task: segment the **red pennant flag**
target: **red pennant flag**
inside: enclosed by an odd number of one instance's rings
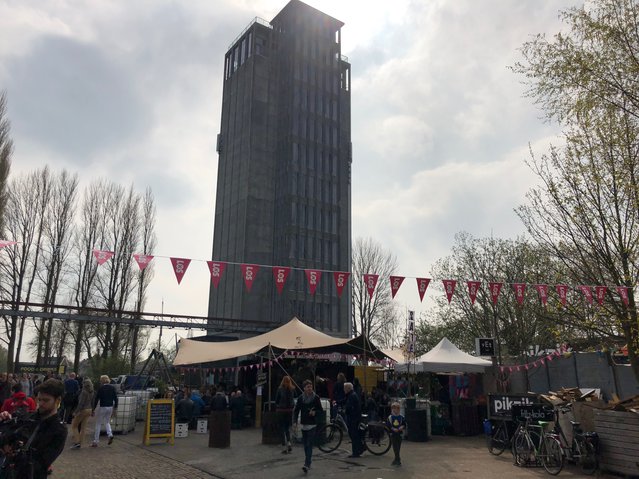
[[[400,276],[390,276],[390,283],[392,298],[394,298],[405,278],[406,277]]]
[[[567,299],[568,286],[566,285],[556,285],[556,289],[560,299],[561,305],[565,307]]]
[[[419,296],[420,296],[420,301],[423,301],[423,298],[426,291],[428,287],[430,282],[430,278],[416,278]]]
[[[226,262],[222,262],[206,261],[210,271],[211,280],[216,290],[219,285],[222,276],[226,268],[227,264]]]
[[[503,283],[499,282],[490,282],[489,285],[490,294],[492,299],[493,304],[496,305]]]
[[[476,281],[467,281],[468,290],[471,303],[473,306],[475,303],[476,299],[481,283],[482,282]]]
[[[513,286],[515,294],[516,299],[519,305],[523,305],[525,294],[526,284],[524,283],[514,283]]]
[[[337,289],[338,297],[339,298],[340,298],[350,275],[350,273],[348,272],[335,272],[333,273],[334,277],[334,281]]]
[[[457,280],[442,280],[444,287],[445,292],[449,303],[450,304],[456,285]]]
[[[258,271],[260,267],[258,265],[250,264],[241,264],[241,269],[243,278],[248,292],[250,292],[254,281]]]
[[[16,241],[0,240],[0,249],[12,245],[17,244],[17,242]]]
[[[314,295],[322,274],[321,271],[312,269],[306,269],[305,272],[309,286],[310,294]]]
[[[133,256],[137,263],[139,267],[140,271],[143,271],[150,263],[153,259],[155,257],[151,255],[137,254],[133,254]]]
[[[580,288],[580,289],[584,295],[586,302],[590,305],[592,305],[593,301],[593,297],[591,288],[592,287],[583,285],[578,287]]]
[[[595,286],[595,292],[599,306],[603,305],[603,304],[607,290],[607,286]]]
[[[617,290],[621,298],[624,305],[628,307],[629,302],[628,287],[622,286],[617,286]]]
[[[535,285],[539,295],[540,301],[544,307],[547,305],[548,293],[548,285],[542,284]]]
[[[182,279],[186,272],[191,261],[191,259],[179,258],[175,258],[171,257],[170,259],[173,266],[174,271],[178,284],[180,284]]]
[[[273,267],[272,269],[275,283],[278,293],[281,294],[283,290],[284,285],[290,272],[291,268],[289,267]]]
[[[93,254],[96,259],[98,263],[98,265],[102,265],[103,264],[114,256],[114,252],[110,251],[105,251],[101,250],[93,249]]]
[[[371,300],[379,277],[379,275],[373,274],[364,274],[363,276],[366,288],[368,292],[369,296]]]

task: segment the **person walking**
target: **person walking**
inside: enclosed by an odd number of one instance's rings
[[[364,447],[361,438],[359,427],[361,419],[361,404],[359,396],[354,390],[353,384],[347,381],[344,385],[344,389],[346,394],[345,409],[346,420],[348,431],[352,444],[352,454],[347,457],[352,458],[359,458],[364,451]]]
[[[293,413],[294,422],[297,428],[297,419],[300,417],[305,458],[304,464],[302,468],[303,472],[307,473],[311,466],[312,458],[312,450],[316,432],[317,420],[317,414],[322,411],[322,406],[319,398],[313,390],[313,382],[306,379],[303,383],[303,393],[298,398]]]
[[[70,449],[78,449],[81,447],[86,431],[88,420],[92,413],[92,407],[94,399],[94,389],[93,384],[90,379],[84,379],[82,390],[78,399],[78,404],[73,412],[73,419],[71,425],[71,429],[73,436],[73,444]]]
[[[394,401],[391,405],[391,413],[386,420],[386,425],[391,433],[391,442],[395,458],[391,465],[397,466],[401,465],[400,450],[402,441],[402,437],[406,426],[406,422],[404,416],[400,414],[400,404]]]
[[[282,454],[286,454],[292,452],[290,430],[292,422],[292,413],[295,407],[294,394],[293,395],[294,389],[290,376],[287,375],[283,378],[277,391],[275,400],[278,423],[280,427],[283,449]]]
[[[108,445],[112,444],[114,438],[110,423],[110,419],[113,412],[118,406],[118,398],[116,390],[110,383],[110,378],[106,375],[101,375],[100,380],[101,385],[98,390],[93,403],[93,408],[91,416],[96,416],[94,435],[94,440],[91,447],[98,447],[101,428],[102,423],[104,422],[108,438]]]
[[[62,401],[63,407],[63,419],[67,424],[71,424],[72,418],[72,412],[77,405],[80,390],[80,386],[76,378],[76,374],[72,371],[64,382],[65,393]]]

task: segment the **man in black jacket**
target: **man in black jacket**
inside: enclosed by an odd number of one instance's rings
[[[301,413],[301,421],[302,434],[305,456],[305,461],[302,468],[305,474],[311,466],[313,445],[316,432],[317,420],[318,413],[323,410],[320,399],[313,391],[313,383],[309,380],[305,380],[303,384],[303,393],[298,398],[293,413],[294,423],[297,428],[297,420]]]
[[[3,437],[2,446],[3,451],[10,461],[4,466],[14,468],[15,477],[27,479],[46,479],[48,469],[63,450],[67,435],[67,429],[59,420],[57,413],[64,391],[64,386],[61,381],[54,379],[49,379],[37,387],[36,394],[38,409],[14,436]],[[5,412],[0,414],[0,421],[6,421],[11,419],[11,415]],[[16,447],[19,445],[22,452],[19,453]]]
[[[361,403],[359,398],[355,391],[352,383],[348,382],[344,384],[344,389],[346,394],[345,409],[346,421],[350,438],[352,442],[352,454],[347,457],[351,458],[359,458],[363,452],[365,448],[362,442],[359,427],[361,419]]]

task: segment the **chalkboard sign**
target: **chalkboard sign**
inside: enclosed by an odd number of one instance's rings
[[[167,438],[172,445],[174,442],[174,402],[170,399],[160,399],[156,400],[149,400],[147,403],[147,409],[145,429],[144,440],[145,445],[150,445],[150,438]]]

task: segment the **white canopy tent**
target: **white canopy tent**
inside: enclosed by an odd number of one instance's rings
[[[483,373],[488,368],[492,366],[492,362],[473,356],[462,351],[446,338],[443,338],[432,350],[417,358],[414,363],[398,363],[395,368],[396,371],[403,372],[409,371],[410,366],[410,372],[430,372],[444,374],[449,373],[453,374],[464,373]]]
[[[298,318],[293,318],[292,320],[278,328],[258,336],[245,339],[225,342],[206,342],[182,338],[179,343],[178,352],[173,364],[177,366],[210,362],[234,358],[247,355],[255,354],[264,349],[270,347],[283,350],[297,350],[341,346],[353,341],[349,338],[336,338],[318,331],[303,323]]]

